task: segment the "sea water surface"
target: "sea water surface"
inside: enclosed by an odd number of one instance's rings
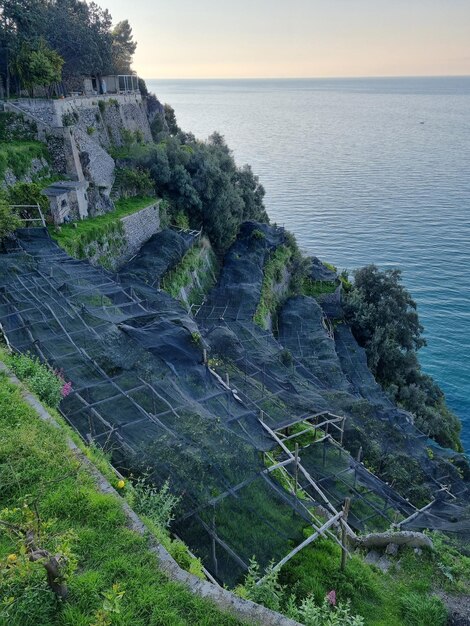
[[[250,163],[266,189],[266,206],[272,220],[294,232],[302,249],[342,268],[353,269],[373,262],[382,268],[397,267],[403,271],[403,280],[417,302],[428,345],[419,352],[423,368],[436,379],[446,393],[448,404],[462,419],[464,445],[470,453],[470,77],[441,78],[347,79],[259,80],[148,80],[149,89],[174,107],[180,128],[206,139],[215,129],[224,135],[239,164]]]

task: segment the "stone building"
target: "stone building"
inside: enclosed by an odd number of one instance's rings
[[[54,223],[58,225],[64,222],[86,218],[88,215],[88,200],[86,191],[88,187],[88,182],[84,180],[80,181],[59,181],[42,190],[42,194],[49,198],[50,209]]]

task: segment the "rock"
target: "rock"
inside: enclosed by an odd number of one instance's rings
[[[398,553],[399,548],[398,544],[394,543],[391,543],[387,545],[385,552],[388,555],[392,556],[396,556]]]
[[[418,547],[414,548],[414,553],[418,556],[420,556],[422,553],[422,549]]]
[[[367,554],[365,558],[365,562],[378,568],[384,573],[388,571],[392,564],[392,562],[385,556],[381,554],[375,550],[370,550]]]

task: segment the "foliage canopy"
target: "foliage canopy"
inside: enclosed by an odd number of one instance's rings
[[[387,391],[394,400],[416,416],[416,425],[424,432],[438,441],[441,445],[460,450],[461,446],[459,438],[461,425],[459,420],[445,405],[444,394],[434,380],[422,371],[416,352],[426,344],[422,334],[423,328],[419,321],[416,305],[411,296],[401,282],[401,272],[397,269],[381,271],[374,265],[369,265],[354,272],[354,287],[345,294],[345,312],[354,334],[360,345],[366,349],[368,364],[376,379]]]

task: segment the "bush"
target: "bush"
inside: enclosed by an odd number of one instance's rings
[[[21,222],[18,217],[16,213],[12,210],[4,199],[0,197],[0,241],[12,233],[21,226]]]
[[[300,622],[306,626],[364,626],[364,622],[363,618],[357,615],[351,615],[351,611],[349,603],[336,605],[331,598],[334,592],[330,592],[323,602],[322,606],[317,606],[311,597],[304,599],[298,608],[293,602],[289,607],[288,612],[288,616]]]
[[[49,207],[49,202],[46,196],[41,193],[43,186],[35,182],[28,183],[24,182],[18,182],[10,187],[8,188],[8,196],[10,204],[22,205],[35,204],[39,204],[39,205],[43,211],[47,211]]]
[[[278,571],[273,569],[273,565],[268,566],[264,575],[261,575],[259,566],[254,558],[250,560],[249,568],[243,586],[237,587],[236,591],[240,596],[253,601],[275,611],[280,611],[284,590],[278,581]]]
[[[59,406],[61,399],[70,393],[71,389],[70,383],[66,383],[59,373],[52,371],[40,362],[38,358],[27,355],[14,355],[10,357],[9,364],[16,375],[27,384],[30,389],[37,395],[40,400],[52,408],[56,408]]]
[[[265,235],[261,230],[257,229],[254,229],[251,234],[251,238],[255,240],[263,240],[265,239]]]
[[[173,513],[175,508],[181,499],[171,493],[168,480],[163,485],[160,489],[149,483],[146,477],[140,477],[133,484],[134,489],[133,506],[137,513],[148,517],[158,526],[166,529],[174,518]]]
[[[142,196],[147,196],[154,193],[154,185],[148,170],[141,168],[118,168],[116,171],[116,176],[114,186],[114,190],[118,192],[121,197]]]

